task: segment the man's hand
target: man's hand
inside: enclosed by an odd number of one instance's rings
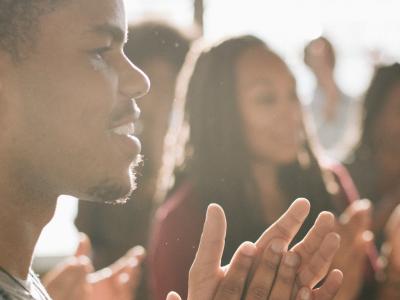
[[[43,282],[47,289],[51,297],[55,300],[68,300],[72,299],[77,300],[129,300],[134,299],[134,293],[138,283],[141,271],[140,264],[144,257],[144,249],[141,247],[136,247],[132,249],[124,256],[110,266],[94,273],[92,264],[89,258],[91,250],[90,241],[86,235],[81,234],[80,242],[77,250],[74,256],[51,271],[43,278]]]
[[[141,273],[141,263],[144,258],[145,253],[143,247],[135,247],[129,251],[122,257],[110,266],[94,273],[88,274],[87,281],[92,285],[92,294],[89,300],[130,300],[135,299],[135,292],[139,282]]]

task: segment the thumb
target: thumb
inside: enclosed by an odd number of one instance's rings
[[[214,204],[210,204],[208,207],[205,221],[197,253],[192,266],[193,269],[204,269],[204,266],[211,267],[212,272],[216,270],[220,267],[224,246],[226,231],[226,220],[224,212],[222,208],[218,205]]]
[[[175,292],[170,292],[167,296],[166,300],[181,300],[181,297]]]
[[[92,249],[90,240],[88,236],[84,233],[80,232],[79,235],[79,242],[78,246],[74,255],[76,257],[85,256],[90,257]]]

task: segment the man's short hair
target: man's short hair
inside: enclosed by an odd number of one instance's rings
[[[18,59],[24,56],[23,49],[28,49],[34,45],[35,38],[38,28],[38,20],[41,15],[54,9],[55,5],[65,0],[0,0],[0,50],[8,52],[14,59]]]

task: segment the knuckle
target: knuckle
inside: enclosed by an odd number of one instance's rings
[[[280,273],[282,274],[278,274],[277,281],[281,282],[283,285],[287,286],[291,286],[293,284],[295,276],[294,277],[294,273]]]
[[[268,295],[268,291],[266,287],[261,284],[257,284],[252,287],[251,287],[249,291],[249,295],[252,297],[251,299],[259,300],[264,299],[266,299]]]
[[[240,282],[232,281],[227,281],[221,285],[221,293],[227,296],[233,296],[240,295],[242,290],[242,288],[241,284],[238,283]]]
[[[262,266],[269,272],[275,272],[278,268],[280,263],[280,259],[279,255],[273,254],[272,253],[269,255],[264,255],[261,262]]]
[[[202,270],[198,268],[191,268],[189,272],[188,277],[189,282],[196,282],[196,283],[200,282],[205,281],[205,280],[208,276],[208,272],[202,272]]]
[[[306,242],[305,242],[303,243],[302,244],[302,249],[306,255],[308,257],[312,256],[312,255],[314,252],[314,250],[310,244]]]
[[[309,268],[309,270],[312,276],[314,276],[314,277],[318,275],[320,270],[316,265],[310,265]]]
[[[285,300],[287,299],[283,296],[276,294],[272,295],[271,296],[269,299],[270,300]]]
[[[236,262],[231,266],[232,271],[239,273],[247,273],[250,267],[252,262],[251,258],[243,256],[240,256]]]
[[[278,222],[278,223],[275,224],[277,230],[284,239],[292,240],[291,239],[291,235],[288,229],[286,229],[283,225]]]

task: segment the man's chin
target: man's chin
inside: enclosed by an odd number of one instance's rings
[[[137,186],[136,181],[136,176],[135,169],[142,161],[141,156],[138,156],[129,169],[129,172],[125,180],[116,180],[108,179],[98,184],[87,192],[88,197],[81,200],[86,200],[99,203],[114,204],[123,204],[127,202],[130,196]]]

